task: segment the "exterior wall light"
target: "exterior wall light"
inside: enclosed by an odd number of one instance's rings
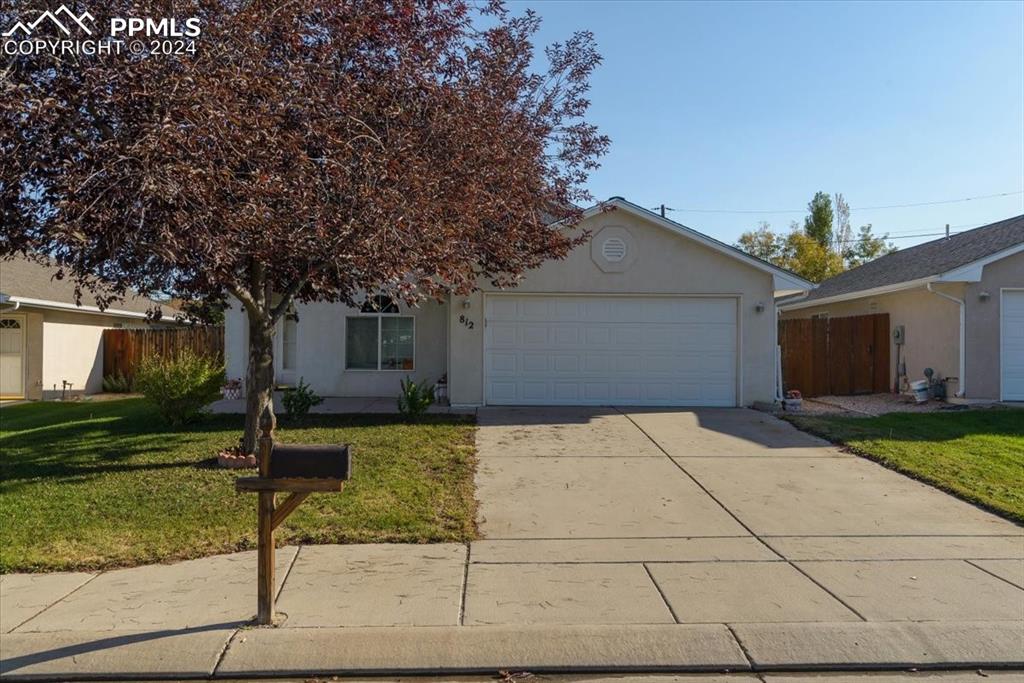
[[[981,291],[978,296],[979,300],[984,301],[986,301],[990,299],[991,295],[988,291]]]
[[[765,310],[765,304],[762,302],[757,302],[754,307],[756,312],[759,313],[763,313]]]
[[[463,300],[461,305],[463,309],[467,309],[471,308],[472,304],[472,302],[468,298]]]

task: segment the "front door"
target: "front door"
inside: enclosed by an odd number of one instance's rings
[[[0,398],[7,399],[24,398],[25,385],[25,320],[23,316],[0,317]]]

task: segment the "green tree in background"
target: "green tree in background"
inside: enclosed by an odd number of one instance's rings
[[[860,227],[858,238],[842,252],[847,268],[853,268],[896,250],[895,246],[891,243],[886,241],[888,236],[887,234],[877,237],[872,234],[872,224],[867,224]]]
[[[805,279],[816,283],[839,274],[845,270],[843,258],[828,246],[822,244],[815,238],[809,235],[797,225],[786,238],[781,261],[778,265],[797,274]]]
[[[804,218],[804,232],[824,247],[831,248],[833,235],[833,224],[834,214],[831,196],[825,192],[817,191],[808,206],[809,215]]]
[[[747,253],[790,271],[812,282],[819,282],[896,250],[887,240],[888,235],[874,236],[871,224],[863,225],[855,238],[850,222],[850,208],[842,194],[837,192],[834,198],[819,190],[808,205],[809,213],[805,218],[802,226],[794,220],[787,235],[773,231],[769,222],[761,221],[756,229],[742,233],[736,245]]]
[[[761,221],[756,229],[744,233],[740,236],[738,246],[745,252],[765,261],[777,264],[782,256],[785,245],[785,238],[771,230],[770,224],[765,221]]]

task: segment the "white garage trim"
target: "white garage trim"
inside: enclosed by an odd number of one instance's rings
[[[483,294],[482,300],[484,329],[481,338],[481,357],[483,361],[481,376],[481,394],[484,406],[493,402],[489,385],[489,341],[492,337],[490,326],[493,321],[490,302],[495,299],[506,298],[580,298],[601,300],[616,299],[636,299],[640,300],[661,299],[719,299],[732,301],[734,334],[735,334],[732,396],[725,402],[716,404],[734,406],[743,405],[743,328],[742,323],[743,295],[736,293],[653,293],[639,292],[617,293],[591,292],[582,293],[550,292],[493,292]],[[676,402],[666,401],[662,405],[700,405],[684,401]],[[608,404],[630,404],[628,400],[610,400]],[[545,405],[541,402],[535,405]],[[658,405],[652,401],[651,405]]]
[[[1006,373],[1007,369],[1006,326],[1006,303],[1008,299],[1020,300],[1020,304],[1024,309],[1024,288],[1000,288],[1000,311],[999,330],[1000,340],[999,363],[1000,401],[1019,401],[1024,400],[1024,387],[1018,392],[1011,393],[1007,391]],[[1008,298],[1007,294],[1015,295]]]

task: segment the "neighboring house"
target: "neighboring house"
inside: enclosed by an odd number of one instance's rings
[[[112,328],[135,328],[148,326],[146,312],[160,304],[139,296],[129,296],[101,312],[92,296],[84,291],[81,305],[75,303],[75,284],[69,279],[54,279],[57,266],[40,264],[20,257],[0,262],[0,397],[7,399],[23,398],[40,399],[59,397],[63,394],[95,393],[102,390],[103,354],[102,330]],[[172,323],[177,311],[163,305],[164,325]]]
[[[479,293],[413,308],[375,300],[358,310],[331,303],[297,304],[296,315],[281,322],[275,336],[275,372],[278,383],[294,383],[303,377],[318,394],[333,396],[397,396],[401,379],[407,375],[432,382],[446,376],[452,405],[633,405],[738,406],[775,398],[776,296],[804,291],[813,286],[801,278],[618,197],[586,211],[580,229],[590,230],[591,239],[561,260],[553,260],[528,273],[519,287],[501,292],[485,285]],[[225,315],[226,357],[229,378],[245,377],[247,350],[246,315],[236,302]]]
[[[876,313],[889,313],[891,330],[903,326],[906,340],[899,353],[910,381],[924,378],[923,369],[929,366],[944,377],[956,378],[949,386],[958,396],[994,400],[1024,400],[1024,216],[1019,216],[892,253],[822,282],[809,295],[779,301],[782,319],[828,316],[833,318]],[[897,349],[892,343],[890,385],[897,378]]]

